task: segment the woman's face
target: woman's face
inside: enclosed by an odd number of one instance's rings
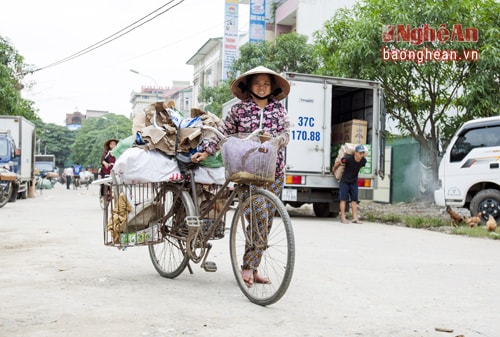
[[[112,149],[118,144],[114,141],[111,141],[109,144],[109,148]]]
[[[272,86],[271,75],[267,74],[258,74],[254,76],[253,76],[251,80],[250,87],[252,92],[256,94],[257,96],[264,97],[270,94],[272,90]]]

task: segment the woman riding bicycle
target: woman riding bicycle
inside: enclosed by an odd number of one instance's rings
[[[234,96],[241,100],[232,107],[219,131],[225,135],[240,133],[251,133],[258,129],[264,130],[260,137],[262,142],[272,137],[278,137],[280,146],[277,157],[277,162],[275,176],[275,182],[262,186],[252,185],[252,189],[261,188],[268,189],[279,197],[283,188],[284,180],[284,162],[285,148],[289,140],[290,124],[288,115],[284,105],[279,101],[286,97],[291,89],[287,80],[277,73],[267,68],[259,66],[241,75],[231,83],[231,90]],[[254,283],[262,283],[267,284],[271,282],[267,277],[259,275],[257,270],[264,250],[253,247],[247,246],[244,253],[242,269],[242,277],[247,287],[251,287]],[[191,158],[193,162],[199,162],[216,153],[218,141],[217,139],[207,139],[202,142],[203,152],[194,153]],[[259,225],[266,226],[270,229],[271,223]]]

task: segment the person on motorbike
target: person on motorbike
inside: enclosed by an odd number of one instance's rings
[[[80,185],[80,174],[82,170],[82,166],[78,163],[75,163],[77,164],[73,166],[74,180],[74,185],[77,189]]]

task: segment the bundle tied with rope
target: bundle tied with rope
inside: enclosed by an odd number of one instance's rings
[[[210,126],[216,128],[223,122],[215,115],[209,112],[200,109],[192,108],[190,112],[190,117],[186,118],[177,110],[162,102],[158,102],[149,106],[140,113],[135,116],[133,123],[133,130],[134,135],[138,133],[146,143],[140,146],[147,150],[158,150],[167,155],[175,156],[177,152],[186,153],[195,148],[200,144],[202,139],[213,137],[212,131],[201,130],[200,125]]]

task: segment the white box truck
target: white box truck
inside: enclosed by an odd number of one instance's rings
[[[490,214],[499,222],[500,218],[500,116],[481,118],[466,122],[456,132],[448,146],[440,163],[438,172],[439,182],[439,187],[434,193],[435,203],[439,206],[447,206],[464,207],[470,210],[472,216],[476,216],[480,212],[482,213],[481,220],[485,224]]]
[[[27,199],[30,187],[34,186],[35,179],[34,174],[34,159],[35,137],[35,128],[34,124],[25,118],[20,116],[14,116],[0,115],[0,148],[3,148],[1,144],[5,144],[6,147],[12,147],[12,150],[2,151],[6,153],[0,157],[0,166],[7,166],[11,172],[15,173],[19,176],[17,180],[18,184],[17,194],[15,193],[11,196],[11,201],[15,201],[18,198]]]
[[[285,101],[291,124],[290,141],[286,150],[286,180],[281,199],[295,208],[305,203],[311,203],[316,216],[324,217],[339,215],[339,182],[331,172],[339,147],[344,143],[356,143],[361,139],[368,151],[367,166],[360,171],[358,183],[360,199],[372,199],[377,175],[384,177],[385,125],[385,105],[383,99],[383,91],[380,83],[373,81],[292,73],[283,73],[291,85],[291,91]],[[364,127],[366,134],[361,137],[353,132],[347,137],[346,124],[351,128],[358,123]],[[344,124],[344,128],[338,127]]]
[[[345,132],[347,125],[352,132],[355,125],[362,125],[366,132],[366,137],[359,137],[368,150],[367,165],[360,172],[358,184],[360,199],[373,200],[373,191],[376,187],[376,176],[384,177],[385,129],[385,107],[382,88],[380,82],[286,72],[282,74],[290,82],[291,90],[287,98],[283,101],[287,109],[291,123],[290,140],[286,150],[286,180],[281,198],[283,202],[297,208],[304,204],[312,204],[315,215],[321,217],[336,216],[339,212],[339,182],[331,172],[337,152],[341,145],[357,139],[353,131],[347,140]],[[235,98],[223,104],[222,116],[225,117],[233,104],[237,103],[239,99]]]

